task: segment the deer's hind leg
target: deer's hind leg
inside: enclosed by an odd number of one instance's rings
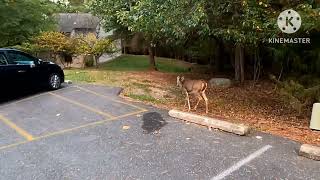
[[[206,113],[208,113],[208,99],[205,93],[205,91],[201,92],[201,97],[204,99],[206,108]]]
[[[187,91],[185,91],[186,97],[186,101],[185,106],[187,102],[188,105],[188,112],[191,110],[190,101],[189,95]]]
[[[201,94],[197,93],[195,95],[198,99],[198,100],[194,108],[194,110],[197,110],[197,108],[199,104],[202,99],[202,98]]]

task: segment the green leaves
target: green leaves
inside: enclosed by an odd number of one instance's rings
[[[48,1],[42,0],[30,0],[26,1],[6,0],[0,0],[0,25],[0,46],[10,46],[20,44],[39,32],[51,29],[53,29],[55,24],[51,16],[52,11],[48,7]]]
[[[73,43],[75,46],[75,53],[80,54],[91,55],[100,56],[104,53],[112,53],[115,51],[115,47],[111,39],[97,39],[97,38],[94,34],[90,33],[86,35],[78,35],[77,37],[73,38]]]
[[[20,46],[14,46],[17,48],[25,51],[34,53],[35,52],[48,51],[57,54],[63,53],[71,55],[77,54],[88,55],[93,55],[97,57],[101,56],[104,53],[112,53],[116,51],[115,45],[114,45],[112,40],[108,39],[97,39],[96,35],[90,33],[86,35],[79,35],[75,37],[68,37],[61,33],[57,32],[53,32],[44,32],[34,38],[32,43],[24,43]]]
[[[54,53],[60,53],[64,52],[65,53],[72,54],[74,51],[74,44],[71,38],[68,37],[61,33],[57,32],[45,32],[43,33],[42,33],[38,36],[34,38],[34,44],[38,46],[41,49],[50,51]]]
[[[164,39],[181,39],[186,38],[187,32],[199,25],[204,18],[205,15],[203,5],[200,0],[187,2],[188,1],[170,0],[161,1],[157,0],[142,0],[138,1],[116,0],[108,0],[96,1],[98,0],[92,2],[91,6],[93,11],[100,17],[102,18],[105,26],[109,30],[113,28],[125,27],[132,32],[142,32],[148,40],[148,41],[156,43]]]

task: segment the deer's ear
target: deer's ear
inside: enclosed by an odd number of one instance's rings
[[[181,81],[185,81],[183,80],[185,79],[183,75],[180,79]]]

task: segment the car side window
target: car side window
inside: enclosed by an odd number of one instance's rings
[[[0,53],[0,65],[7,65],[8,64],[4,54],[2,53]]]
[[[33,57],[23,53],[19,52],[15,52],[9,51],[8,54],[8,62],[9,64],[18,65],[30,65],[35,64],[35,58],[33,58]]]

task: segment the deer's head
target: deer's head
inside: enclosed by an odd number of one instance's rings
[[[184,77],[182,76],[183,77],[178,76],[177,79],[177,87],[181,87],[180,88],[182,87],[183,80],[184,82]]]

